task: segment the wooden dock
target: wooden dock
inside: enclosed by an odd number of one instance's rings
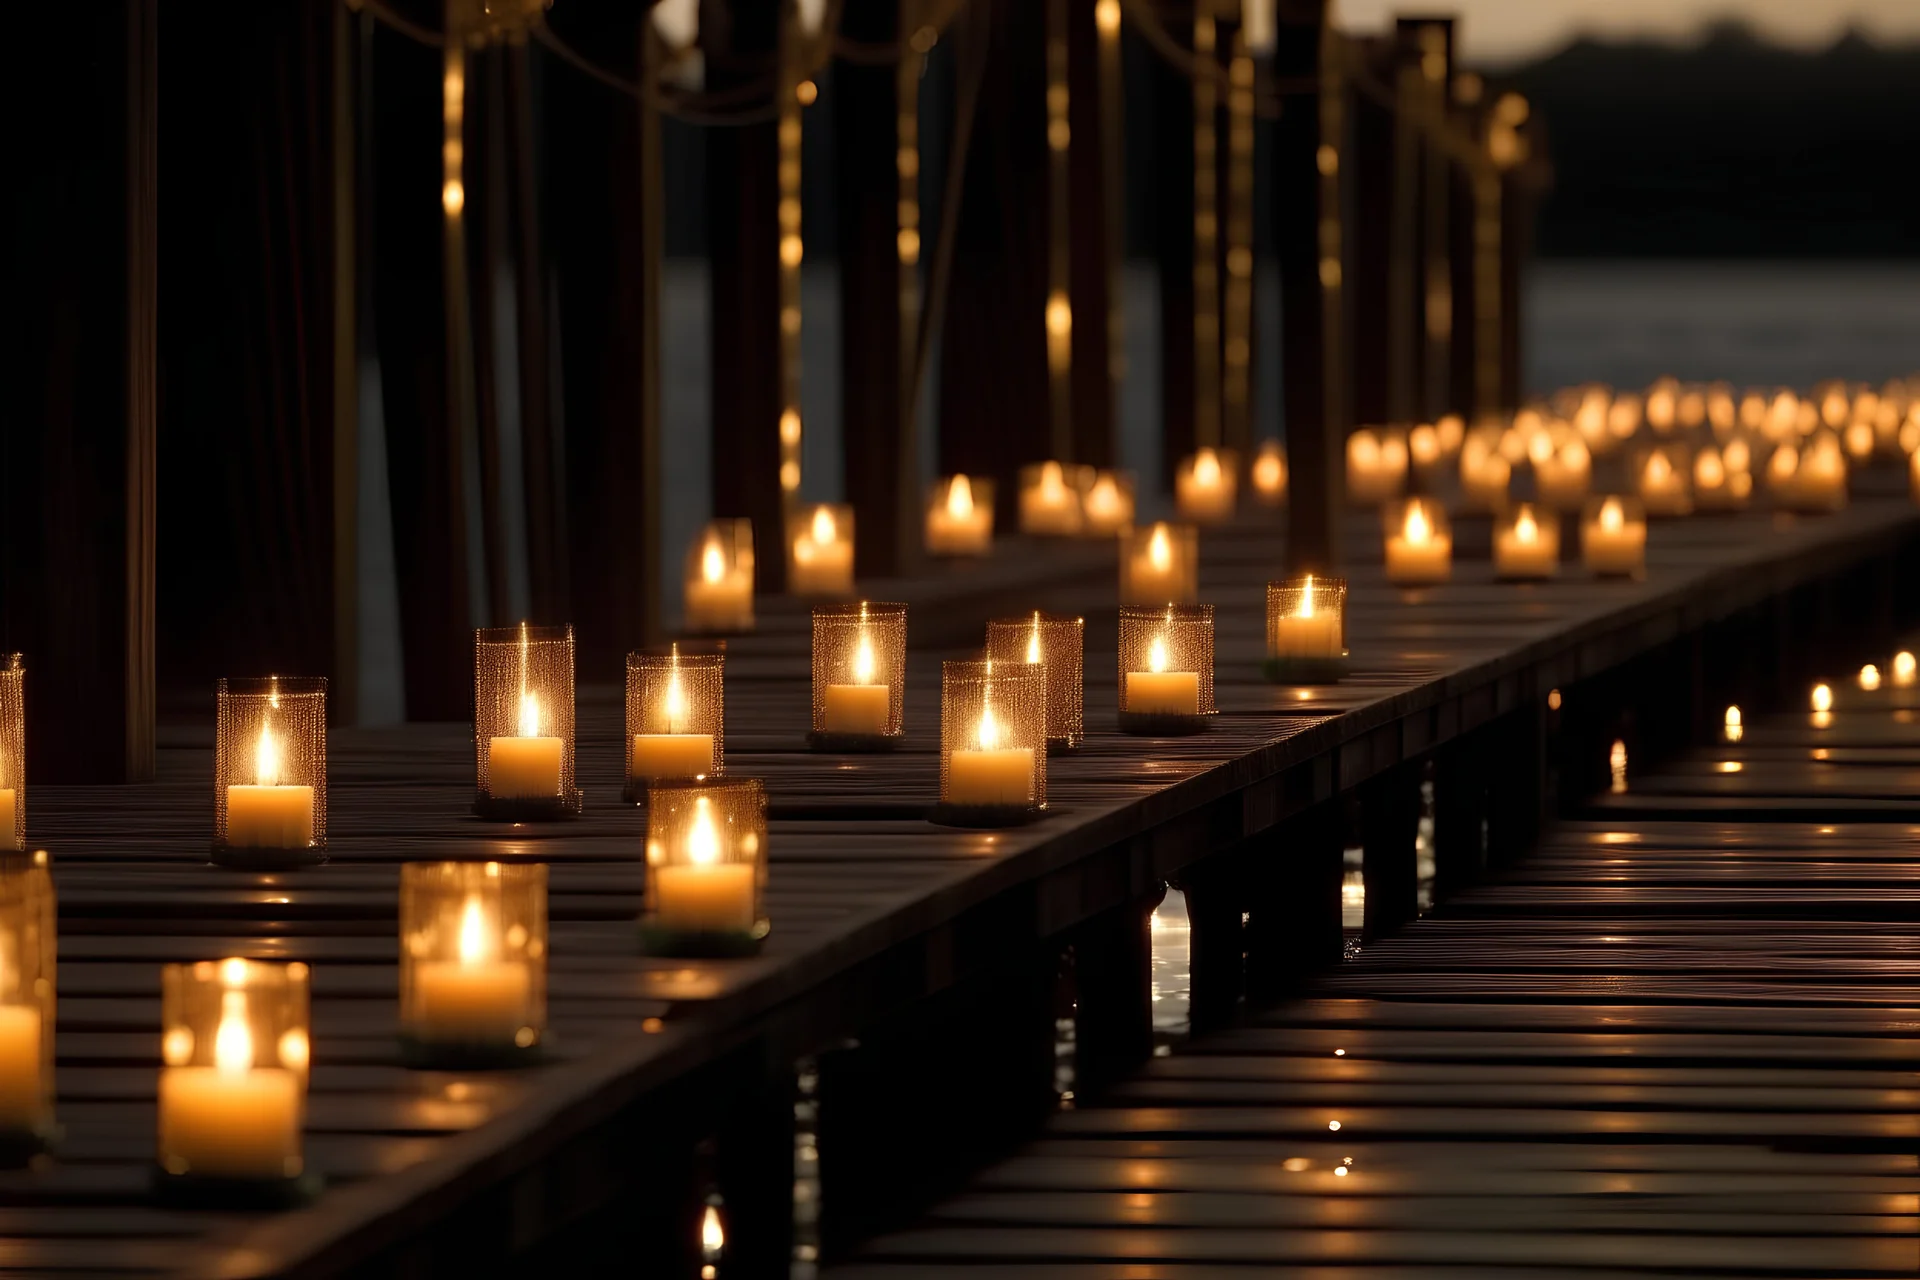
[[[647,1275],[695,1274],[699,1198],[725,1197],[729,1275],[781,1275],[793,1252],[794,1061],[815,1062],[823,1238],[838,1253],[1032,1132],[1045,1118],[1060,953],[1072,950],[1082,1088],[1104,1100],[1055,1117],[1045,1139],[917,1228],[871,1245],[860,1267],[905,1276],[944,1267],[1110,1275],[1116,1262],[1167,1262],[1172,1275],[1243,1263],[1516,1266],[1708,1266],[1722,1245],[1734,1271],[1912,1268],[1916,1132],[1900,1008],[1913,1002],[1893,924],[1913,915],[1895,826],[1852,826],[1920,769],[1920,726],[1864,731],[1838,782],[1798,758],[1811,732],[1787,719],[1755,724],[1744,774],[1677,771],[1632,787],[1591,822],[1557,829],[1524,875],[1473,891],[1290,1003],[1129,1075],[1145,1056],[1144,918],[1165,880],[1182,882],[1195,905],[1196,1011],[1205,1022],[1338,960],[1339,808],[1365,798],[1370,933],[1384,935],[1415,914],[1410,796],[1434,769],[1443,889],[1465,887],[1530,841],[1556,790],[1584,795],[1616,730],[1650,756],[1698,731],[1729,690],[1776,682],[1817,626],[1863,634],[1893,625],[1895,572],[1920,550],[1920,518],[1892,497],[1814,521],[1751,515],[1656,527],[1645,581],[1497,585],[1485,560],[1462,562],[1449,586],[1404,592],[1379,580],[1376,526],[1356,516],[1349,627],[1355,675],[1334,690],[1260,683],[1262,585],[1281,563],[1271,527],[1237,526],[1205,539],[1202,593],[1219,606],[1219,725],[1177,742],[1114,734],[1112,550],[1044,547],[870,594],[914,602],[906,749],[880,758],[807,753],[805,613],[779,607],[728,655],[728,772],[767,779],[772,801],[771,940],[755,961],[660,962],[636,955],[641,819],[619,804],[620,698],[584,672],[579,750],[587,813],[571,824],[503,830],[469,817],[471,746],[460,724],[341,731],[331,745],[330,865],[279,876],[208,867],[210,726],[163,731],[159,782],[126,788],[34,788],[31,835],[55,855],[61,927],[57,1158],[0,1176],[0,1273],[217,1276],[426,1274],[468,1266],[574,1267],[626,1256]],[[161,1210],[149,1197],[161,963],[233,954],[312,963],[314,1048],[307,1152],[330,1186],[312,1208],[267,1217]],[[406,1071],[395,1046],[397,864],[448,857],[544,860],[552,866],[551,1062],[524,1072]],[[1048,818],[1006,833],[932,827],[939,657],[974,642],[984,618],[1036,606],[1087,613],[1089,746],[1052,764]],[[1801,795],[1794,827],[1672,813],[1717,791]],[[1637,1216],[1647,1196],[1673,1196],[1658,1227]],[[1723,644],[1762,635],[1731,661]]]

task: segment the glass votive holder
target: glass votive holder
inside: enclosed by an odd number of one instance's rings
[[[1698,511],[1733,511],[1743,509],[1749,501],[1752,490],[1752,475],[1743,467],[1737,470],[1729,465],[1721,447],[1709,444],[1701,448],[1693,458],[1692,475],[1693,502]],[[1726,447],[1731,452],[1736,441]]]
[[[925,545],[929,554],[941,556],[984,556],[990,552],[993,538],[995,485],[991,479],[959,474],[936,481],[929,495],[925,523]]]
[[[1294,684],[1336,684],[1348,671],[1348,654],[1344,631],[1344,610],[1348,585],[1344,579],[1307,575],[1266,584],[1267,655],[1262,672],[1272,682]]]
[[[480,862],[404,863],[400,883],[400,1037],[403,1058],[414,1066],[470,1068],[517,1065],[538,1055],[546,1024],[548,868],[543,864]]]
[[[1119,594],[1121,603],[1143,605],[1192,604],[1198,596],[1198,534],[1194,526],[1157,522],[1149,526],[1123,530],[1120,535],[1120,575]]]
[[[1179,463],[1174,478],[1176,508],[1182,519],[1200,523],[1220,523],[1233,518],[1237,502],[1238,476],[1238,455],[1232,450],[1203,447]]]
[[[754,598],[755,566],[751,519],[740,518],[711,521],[695,539],[688,553],[683,586],[683,618],[686,631],[702,634],[751,632],[755,625]]]
[[[930,816],[932,821],[951,826],[1000,827],[1016,825],[1038,816],[1046,805],[1046,721],[1047,681],[1044,666],[988,659],[950,660],[943,663],[939,802]]]
[[[306,1171],[302,1137],[310,1058],[309,968],[304,962],[274,963],[232,958],[162,967],[162,1068],[159,1085],[157,1187],[164,1200],[222,1207],[286,1207],[304,1202],[318,1190],[318,1178]]]
[[[1674,517],[1690,514],[1693,508],[1691,485],[1691,469],[1684,461],[1684,451],[1677,448],[1654,448],[1647,453],[1637,470],[1637,489],[1646,513],[1651,516]]]
[[[474,737],[476,756],[476,813],[489,820],[516,822],[563,819],[577,815],[583,805],[575,774],[574,638],[571,626],[522,626],[476,630]]]
[[[1535,461],[1534,470],[1538,501],[1548,511],[1577,511],[1582,507],[1591,487],[1591,453],[1587,445],[1577,437],[1560,441],[1544,458]]]
[[[788,571],[787,591],[791,596],[846,597],[854,593],[854,510],[849,504],[819,504],[799,509],[789,515],[787,525]]]
[[[0,654],[0,852],[18,852],[25,849],[26,832],[26,760],[25,737],[24,664],[21,653]]]
[[[1450,578],[1452,543],[1451,530],[1445,509],[1437,500],[1429,497],[1414,497],[1390,504],[1382,510],[1386,575],[1391,584],[1411,586],[1443,582]]]
[[[1361,428],[1348,437],[1346,453],[1346,483],[1349,500],[1356,505],[1372,506],[1393,500],[1401,494],[1406,484],[1409,458],[1405,439],[1391,431]]]
[[[1590,498],[1583,513],[1581,524],[1582,560],[1589,571],[1600,576],[1632,576],[1644,572],[1647,529],[1645,513],[1637,499],[1618,495]]]
[[[1212,605],[1173,604],[1150,607],[1123,605],[1120,610],[1118,632],[1119,728],[1125,732],[1159,736],[1190,734],[1206,730],[1214,713],[1214,633]]]
[[[767,827],[765,790],[761,780],[722,778],[653,783],[647,804],[645,908],[639,925],[642,949],[649,955],[697,958],[752,955],[771,929],[761,904],[767,876]]]
[[[0,854],[0,1165],[19,1165],[47,1148],[59,1137],[54,1118],[54,1070],[56,931],[57,911],[46,852]]]
[[[1511,511],[1496,518],[1493,534],[1493,546],[1496,577],[1510,581],[1543,580],[1558,576],[1560,548],[1560,520],[1555,512],[1539,508],[1531,503],[1520,503]]]
[[[221,865],[269,869],[312,865],[325,861],[327,801],[326,678],[269,677],[256,679],[220,679],[216,686],[213,860]]]
[[[724,650],[696,649],[675,644],[666,648],[632,652],[627,657],[626,691],[627,770],[623,798],[632,803],[643,803],[651,780],[712,776],[724,772]]]
[[[1081,533],[1084,519],[1083,496],[1094,483],[1092,468],[1050,460],[1020,468],[1019,514],[1021,531],[1029,535],[1074,536]]]
[[[1286,503],[1289,474],[1285,447],[1278,440],[1266,440],[1257,450],[1250,469],[1250,478],[1256,501],[1264,506],[1276,507]]]
[[[1024,663],[1040,667],[1044,671],[1047,749],[1052,755],[1076,751],[1084,741],[1084,618],[1036,611],[1028,616],[990,620],[986,627],[986,654],[998,663]]]
[[[1082,501],[1082,533],[1089,537],[1109,537],[1132,525],[1135,511],[1134,480],[1130,473],[1102,470],[1094,475]]]
[[[906,650],[907,607],[904,603],[863,602],[856,604],[815,607],[812,616],[812,726],[808,743],[817,750],[844,752],[890,750],[902,740]]]

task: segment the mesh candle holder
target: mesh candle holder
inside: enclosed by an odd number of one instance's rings
[[[1222,523],[1234,516],[1237,500],[1239,458],[1235,451],[1203,447],[1179,463],[1174,478],[1176,509],[1183,519],[1200,523]]]
[[[1159,522],[1147,527],[1122,531],[1120,538],[1120,602],[1125,605],[1193,604],[1198,596],[1198,534],[1194,526]]]
[[[1135,489],[1133,477],[1128,473],[1102,470],[1095,473],[1082,501],[1082,533],[1088,537],[1111,537],[1132,526],[1135,510]]]
[[[54,1119],[54,1076],[56,928],[56,908],[46,852],[0,854],[0,1164],[18,1165],[49,1148],[59,1135]]]
[[[26,837],[26,780],[24,666],[22,654],[0,654],[0,852],[18,852],[24,850]]]
[[[1618,494],[1590,499],[1581,519],[1581,542],[1583,562],[1588,570],[1598,576],[1633,576],[1644,572],[1647,529],[1645,511],[1637,499]]]
[[[1169,605],[1155,607],[1121,606],[1118,627],[1119,727],[1124,732],[1157,736],[1175,736],[1205,731],[1214,715],[1214,634],[1212,605]]]
[[[318,1189],[318,1176],[306,1172],[302,1135],[310,1056],[309,969],[305,963],[270,963],[231,958],[163,966],[162,977],[163,1066],[159,1084],[157,1190],[164,1201],[201,1207],[286,1208],[306,1202]]]
[[[1037,664],[1045,674],[1046,744],[1050,755],[1076,752],[1085,740],[1084,715],[1084,618],[1037,611],[1030,616],[992,620],[987,624],[986,655],[995,662]]]
[[[1410,498],[1384,508],[1383,523],[1386,575],[1390,583],[1407,587],[1448,581],[1451,574],[1452,537],[1446,511],[1439,502],[1431,498]]]
[[[1262,671],[1269,681],[1291,684],[1336,684],[1348,671],[1348,654],[1344,632],[1344,612],[1348,584],[1344,579],[1310,576],[1267,583],[1267,654]]]
[[[1039,816],[1046,806],[1046,732],[1047,678],[1043,665],[987,660],[950,660],[943,663],[939,802],[929,817],[934,822],[952,826],[991,828],[1015,826]]]
[[[220,680],[216,685],[215,814],[212,859],[220,865],[274,870],[321,863],[325,860],[327,803],[326,679],[269,677],[260,679]]]
[[[1050,461],[1022,466],[1019,473],[1020,492],[1018,505],[1021,532],[1031,535],[1054,536],[1075,536],[1082,532],[1084,520],[1083,495],[1090,491],[1095,479],[1092,467]]]
[[[812,668],[812,727],[808,741],[815,750],[853,752],[891,750],[903,737],[907,605],[899,603],[863,602],[854,605],[820,606],[813,610]]]
[[[1493,534],[1493,548],[1496,577],[1509,581],[1545,580],[1555,577],[1559,569],[1560,521],[1554,511],[1541,509],[1530,503],[1520,503],[1510,512],[1496,518]]]
[[[626,678],[626,784],[622,795],[629,803],[644,803],[648,784],[657,779],[690,778],[721,774],[724,770],[724,652],[719,650],[685,650],[676,644],[664,649],[629,653]]]
[[[766,796],[761,780],[724,778],[687,782],[662,782],[652,785],[647,807],[645,910],[639,925],[642,950],[649,955],[693,958],[742,956],[756,953],[771,929],[762,905],[767,873]]]
[[[788,593],[795,596],[846,597],[854,593],[854,510],[846,504],[820,504],[794,511],[787,519]]]
[[[993,536],[995,484],[991,479],[971,477],[961,474],[939,480],[929,492],[925,522],[925,546],[930,554],[941,556],[986,556],[991,550]]]
[[[575,757],[574,637],[571,626],[537,627],[524,624],[518,627],[479,629],[475,637],[475,689],[476,813],[485,819],[511,822],[557,820],[578,815],[583,799],[576,786]]]
[[[743,518],[711,521],[693,543],[688,554],[683,587],[683,614],[686,631],[699,634],[751,632],[755,626],[753,594],[755,566],[751,521]]]
[[[548,868],[543,864],[442,862],[403,864],[400,885],[400,1034],[403,1059],[416,1066],[470,1068],[518,1065],[538,1057],[546,1024]]]
[[[1250,469],[1250,477],[1256,501],[1266,507],[1277,507],[1284,504],[1287,498],[1288,470],[1285,448],[1278,440],[1268,440],[1262,444],[1256,454]]]

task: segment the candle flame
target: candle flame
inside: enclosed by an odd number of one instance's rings
[[[1650,455],[1645,472],[1646,483],[1651,486],[1662,486],[1671,479],[1672,466],[1664,453],[1657,451]]]
[[[1157,572],[1166,572],[1171,566],[1171,547],[1167,527],[1163,524],[1156,524],[1149,546],[1149,559],[1152,566]]]
[[[540,736],[540,709],[537,697],[532,692],[523,691],[520,696],[518,723],[518,737],[529,738]]]
[[[1611,533],[1620,531],[1624,523],[1624,515],[1622,507],[1617,498],[1609,497],[1604,502],[1599,513],[1598,523],[1602,530]]]
[[[1813,711],[1823,713],[1831,711],[1833,699],[1831,689],[1827,684],[1822,683],[1814,686],[1811,695],[1811,706]]]
[[[460,963],[467,965],[481,963],[490,959],[492,949],[484,915],[477,895],[469,895],[465,899],[458,933],[457,950]]]
[[[1168,662],[1168,652],[1166,639],[1164,635],[1154,637],[1149,648],[1148,662],[1149,670],[1154,673],[1163,673],[1167,670]]]
[[[711,816],[711,800],[706,796],[696,797],[694,819],[688,835],[686,847],[688,858],[694,865],[709,866],[719,861],[719,838]]]
[[[1220,484],[1222,471],[1219,460],[1214,450],[1210,448],[1202,448],[1196,454],[1193,467],[1193,479],[1199,486],[1212,487]]]
[[[281,769],[281,753],[278,742],[268,727],[263,726],[260,738],[256,748],[256,774],[258,786],[277,786]]]
[[[1518,541],[1529,544],[1534,543],[1538,537],[1538,527],[1530,507],[1522,506],[1517,517],[1514,528],[1515,535]]]
[[[947,505],[948,514],[957,520],[972,516],[974,509],[974,503],[970,480],[965,474],[953,476],[948,488]]]
[[[1408,505],[1404,526],[1404,537],[1407,542],[1414,545],[1425,545],[1432,537],[1432,528],[1422,503],[1415,501]]]
[[[1870,691],[1877,690],[1881,683],[1881,675],[1877,667],[1872,664],[1867,664],[1861,668],[1859,675],[1859,685],[1864,690]]]
[[[705,1208],[701,1230],[702,1250],[710,1257],[717,1255],[724,1249],[724,1231],[716,1207],[710,1205]]]
[[[857,684],[867,685],[873,682],[876,671],[876,662],[869,636],[863,628],[852,663],[852,673]]]
[[[1914,653],[1902,651],[1895,655],[1892,661],[1892,671],[1896,684],[1912,684],[1916,675],[1916,659]]]
[[[1003,735],[1001,726],[994,716],[990,701],[983,704],[983,709],[977,732],[979,747],[983,750],[992,750],[998,747]]]
[[[723,552],[718,540],[710,536],[706,541],[702,555],[702,577],[707,583],[714,584],[722,581],[725,573],[725,561]]]
[[[837,538],[837,526],[833,512],[829,507],[821,506],[816,509],[812,518],[809,536],[816,545],[825,546],[833,544]]]
[[[1042,662],[1041,633],[1040,625],[1041,621],[1040,614],[1036,611],[1026,650],[1026,662],[1030,664],[1038,664]]]
[[[1041,468],[1039,487],[1042,496],[1051,501],[1056,501],[1064,496],[1064,477],[1061,465],[1055,461],[1047,461]]]
[[[245,991],[229,990],[222,994],[222,1015],[216,1034],[214,1050],[215,1064],[218,1071],[225,1074],[243,1073],[253,1066],[253,1043],[248,1021],[247,997]]]
[[[1704,488],[1716,488],[1722,485],[1725,479],[1725,467],[1717,451],[1709,449],[1702,452],[1697,458],[1695,464],[1695,481],[1698,486]]]
[[[1313,583],[1312,574],[1306,575],[1301,605],[1298,616],[1309,619],[1315,615]]]
[[[1277,448],[1270,446],[1263,449],[1254,463],[1253,478],[1255,485],[1262,493],[1270,494],[1278,492],[1284,483],[1284,465]]]

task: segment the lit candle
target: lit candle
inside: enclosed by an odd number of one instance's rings
[[[1072,535],[1080,531],[1082,514],[1080,494],[1067,484],[1063,467],[1059,462],[1050,460],[1041,465],[1036,481],[1024,486],[1020,496],[1021,530],[1030,534]]]
[[[488,773],[488,792],[494,800],[524,800],[553,798],[561,792],[562,738],[540,736],[540,709],[537,696],[524,690],[520,695],[519,736],[495,736],[490,739]]]
[[[1085,524],[1084,532],[1094,536],[1115,534],[1132,523],[1134,512],[1134,504],[1131,492],[1122,486],[1117,477],[1111,471],[1101,471],[1097,476],[1084,498],[1083,509]]]
[[[159,1094],[160,1147],[168,1155],[171,1172],[210,1177],[277,1180],[299,1174],[301,1167],[302,1080],[288,1068],[254,1066],[255,1051],[247,1014],[247,991],[230,989],[222,993],[222,1011],[214,1048],[214,1067],[169,1066],[162,1071]]]
[[[1339,614],[1316,608],[1315,591],[1312,575],[1307,575],[1298,607],[1295,612],[1274,618],[1275,627],[1271,640],[1271,656],[1291,658],[1340,658],[1345,652],[1342,637],[1342,619]]]
[[[788,585],[791,593],[810,595],[847,595],[853,592],[853,546],[840,527],[832,509],[822,505],[816,508],[806,530],[793,541]]]
[[[694,932],[750,931],[755,925],[754,866],[752,862],[721,862],[721,840],[713,821],[711,801],[704,795],[695,800],[693,817],[685,838],[685,861],[660,865],[655,868],[657,899],[652,905],[654,917],[660,927]]]
[[[532,977],[525,963],[501,959],[498,920],[485,912],[477,894],[466,896],[457,933],[457,960],[421,962],[414,967],[414,1004],[410,1031],[422,1039],[466,1043],[519,1043],[533,1022],[531,1005]]]
[[[949,756],[945,800],[949,804],[1025,807],[1033,802],[1034,753],[1031,747],[1003,747],[999,745],[1005,735],[994,715],[990,700],[984,707],[975,733],[977,748],[955,749]]]
[[[1125,710],[1129,714],[1163,715],[1197,715],[1199,711],[1199,675],[1195,672],[1168,672],[1168,648],[1165,636],[1156,636],[1149,649],[1148,672],[1127,672]]]
[[[1405,443],[1393,435],[1379,436],[1364,427],[1349,438],[1347,449],[1347,489],[1352,502],[1368,505],[1380,503],[1398,495],[1404,483],[1408,458]]]
[[[21,851],[21,845],[18,833],[17,792],[15,788],[0,788],[0,851],[15,852]]]
[[[1861,668],[1858,678],[1858,682],[1861,689],[1867,691],[1874,691],[1880,688],[1882,680],[1881,674],[1876,666],[1868,663]]]
[[[1386,573],[1390,582],[1402,585],[1415,585],[1445,581],[1450,577],[1451,533],[1438,530],[1425,502],[1420,499],[1410,499],[1406,505],[1401,527],[1387,536],[1385,546]]]
[[[741,568],[730,568],[718,537],[709,532],[701,549],[699,573],[688,578],[684,585],[684,610],[687,627],[701,631],[750,630],[754,625],[752,572]]]
[[[1233,515],[1236,496],[1236,480],[1231,470],[1223,464],[1220,454],[1212,448],[1201,448],[1175,471],[1176,506],[1182,516],[1190,519],[1210,522],[1228,519]]]
[[[28,1004],[0,1004],[0,1133],[22,1134],[36,1130],[42,1122],[42,1015],[38,1008]],[[4,969],[0,969],[0,990],[9,985]]]
[[[1915,654],[1907,651],[1902,651],[1894,655],[1891,666],[1892,682],[1897,687],[1909,687],[1915,684],[1917,675]]]
[[[1793,486],[1798,503],[1807,507],[1836,509],[1845,505],[1847,493],[1847,465],[1845,457],[1835,438],[1829,435],[1820,437],[1801,454]]]
[[[1511,464],[1480,435],[1466,441],[1461,452],[1459,466],[1463,509],[1483,513],[1503,510],[1507,499],[1511,477]]]
[[[1165,523],[1155,523],[1144,550],[1129,557],[1123,597],[1130,603],[1184,602],[1191,594],[1191,586],[1174,551],[1171,531]]]
[[[1257,498],[1263,505],[1274,506],[1284,501],[1287,493],[1288,474],[1284,448],[1276,441],[1268,440],[1261,447],[1252,466],[1252,481]]]
[[[269,726],[263,726],[256,750],[256,785],[232,785],[227,788],[227,844],[237,848],[297,849],[313,843],[313,787],[309,785],[280,785],[281,749]]]
[[[889,684],[875,682],[876,660],[868,629],[863,623],[851,665],[852,683],[835,683],[826,685],[823,694],[823,731],[836,734],[879,735],[887,733],[890,716],[891,688]]]
[[[940,555],[984,555],[989,551],[992,539],[993,509],[989,503],[975,504],[973,483],[968,476],[961,474],[952,477],[945,486],[944,501],[938,501],[928,508],[926,520],[926,545],[929,552]]]
[[[657,715],[658,732],[634,735],[628,775],[636,779],[692,777],[713,772],[713,734],[685,732],[689,719],[689,705],[679,671],[676,645],[673,652],[674,669],[671,673]]]
[[[1670,516],[1685,515],[1692,511],[1692,502],[1687,483],[1687,474],[1673,465],[1663,450],[1656,450],[1649,455],[1640,477],[1640,494],[1646,510],[1652,514]]]
[[[1620,499],[1608,496],[1592,518],[1583,523],[1582,534],[1583,559],[1591,572],[1604,575],[1630,575],[1643,569],[1647,528],[1644,520],[1629,520]]]
[[[1578,510],[1588,493],[1591,477],[1591,451],[1580,439],[1572,439],[1562,444],[1545,459],[1535,464],[1535,474],[1539,498],[1542,505],[1553,510]]]
[[[1496,527],[1494,544],[1496,571],[1500,577],[1510,579],[1533,579],[1553,577],[1558,570],[1558,524],[1553,522],[1543,525],[1537,520],[1532,504],[1522,504],[1510,526]]]

